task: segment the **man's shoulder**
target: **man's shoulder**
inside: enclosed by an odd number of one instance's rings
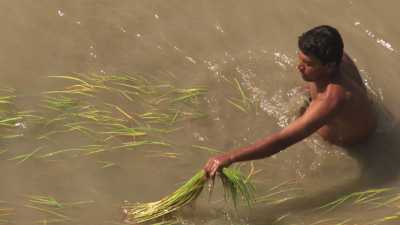
[[[344,86],[339,83],[330,83],[326,88],[323,96],[325,100],[332,101],[340,103],[341,101],[345,101],[349,93],[348,92],[344,87]]]

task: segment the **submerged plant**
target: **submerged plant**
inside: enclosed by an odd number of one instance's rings
[[[149,203],[127,204],[123,207],[124,212],[126,215],[126,222],[135,224],[157,219],[170,214],[195,201],[202,191],[208,179],[204,171],[201,170],[182,186],[170,195],[158,201]],[[239,196],[243,197],[247,202],[249,206],[253,203],[253,199],[254,188],[238,170],[229,168],[224,168],[220,174],[226,195],[230,197],[236,207]]]

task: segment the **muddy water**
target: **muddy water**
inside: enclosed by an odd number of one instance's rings
[[[399,186],[397,175],[400,156],[398,152],[400,130],[396,123],[400,110],[397,100],[399,79],[400,30],[397,25],[398,2],[393,0],[381,1],[364,0],[342,1],[197,1],[44,1],[0,1],[1,28],[0,43],[0,85],[15,88],[15,110],[33,110],[43,116],[49,116],[43,109],[43,92],[62,88],[71,83],[47,77],[52,75],[83,74],[139,74],[180,88],[207,87],[208,92],[199,99],[201,111],[208,117],[181,121],[177,126],[181,130],[157,137],[173,144],[168,147],[153,146],[90,156],[70,154],[47,158],[39,157],[48,152],[97,143],[81,135],[62,134],[43,141],[37,141],[38,134],[53,131],[49,128],[25,121],[13,131],[23,135],[21,138],[2,140],[0,146],[2,150],[0,168],[1,178],[0,205],[9,215],[0,214],[0,221],[6,224],[118,224],[122,221],[119,207],[125,199],[134,202],[156,200],[172,191],[201,167],[212,153],[192,147],[196,145],[225,150],[245,145],[285,126],[293,117],[302,100],[299,88],[303,82],[295,70],[297,36],[307,29],[320,24],[329,24],[338,28],[344,37],[346,51],[356,62],[376,104],[380,119],[379,128],[375,136],[350,154],[345,150],[328,144],[313,136],[277,155],[254,163],[255,173],[253,178],[259,197],[282,191],[249,210],[243,209],[235,214],[221,203],[222,195],[216,193],[211,202],[200,200],[195,210],[190,210],[181,216],[185,224],[308,224],[327,219],[323,224],[336,224],[350,218],[345,224],[377,224],[379,219],[394,215],[398,210],[398,204],[377,208],[366,205],[344,205],[327,213],[312,210],[347,194],[374,188]],[[244,112],[227,101],[241,96],[234,84],[236,78],[251,102],[250,109]],[[112,102],[133,114],[140,110],[135,102],[99,95],[95,101]],[[72,206],[67,204],[60,208],[47,206],[30,201],[33,195],[51,196],[63,203],[79,203]],[[40,149],[28,158],[14,158]],[[243,164],[243,172],[250,169],[250,164]]]

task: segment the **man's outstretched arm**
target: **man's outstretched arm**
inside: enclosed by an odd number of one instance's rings
[[[241,148],[222,154],[210,158],[204,168],[207,175],[211,177],[214,177],[217,171],[235,162],[259,159],[267,157],[272,155],[305,138],[312,134],[329,121],[340,110],[343,100],[343,95],[341,90],[335,90],[340,87],[333,87],[333,90],[329,90],[327,96],[313,101],[308,108],[305,113],[279,132],[274,133],[264,138],[249,146]]]

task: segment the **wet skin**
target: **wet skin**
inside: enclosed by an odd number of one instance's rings
[[[333,63],[323,64],[317,59],[299,52],[298,54],[299,62],[298,69],[303,79],[307,82],[306,87],[311,97],[311,103],[302,115],[286,127],[279,131],[259,140],[252,145],[230,151],[210,158],[204,167],[206,174],[213,178],[218,170],[235,162],[259,159],[267,157],[272,155],[303,139],[316,132],[324,139],[332,144],[341,145],[350,145],[359,143],[365,140],[375,130],[376,124],[376,119],[373,111],[371,102],[368,97],[367,92],[359,73],[353,61],[345,53],[340,64]]]

